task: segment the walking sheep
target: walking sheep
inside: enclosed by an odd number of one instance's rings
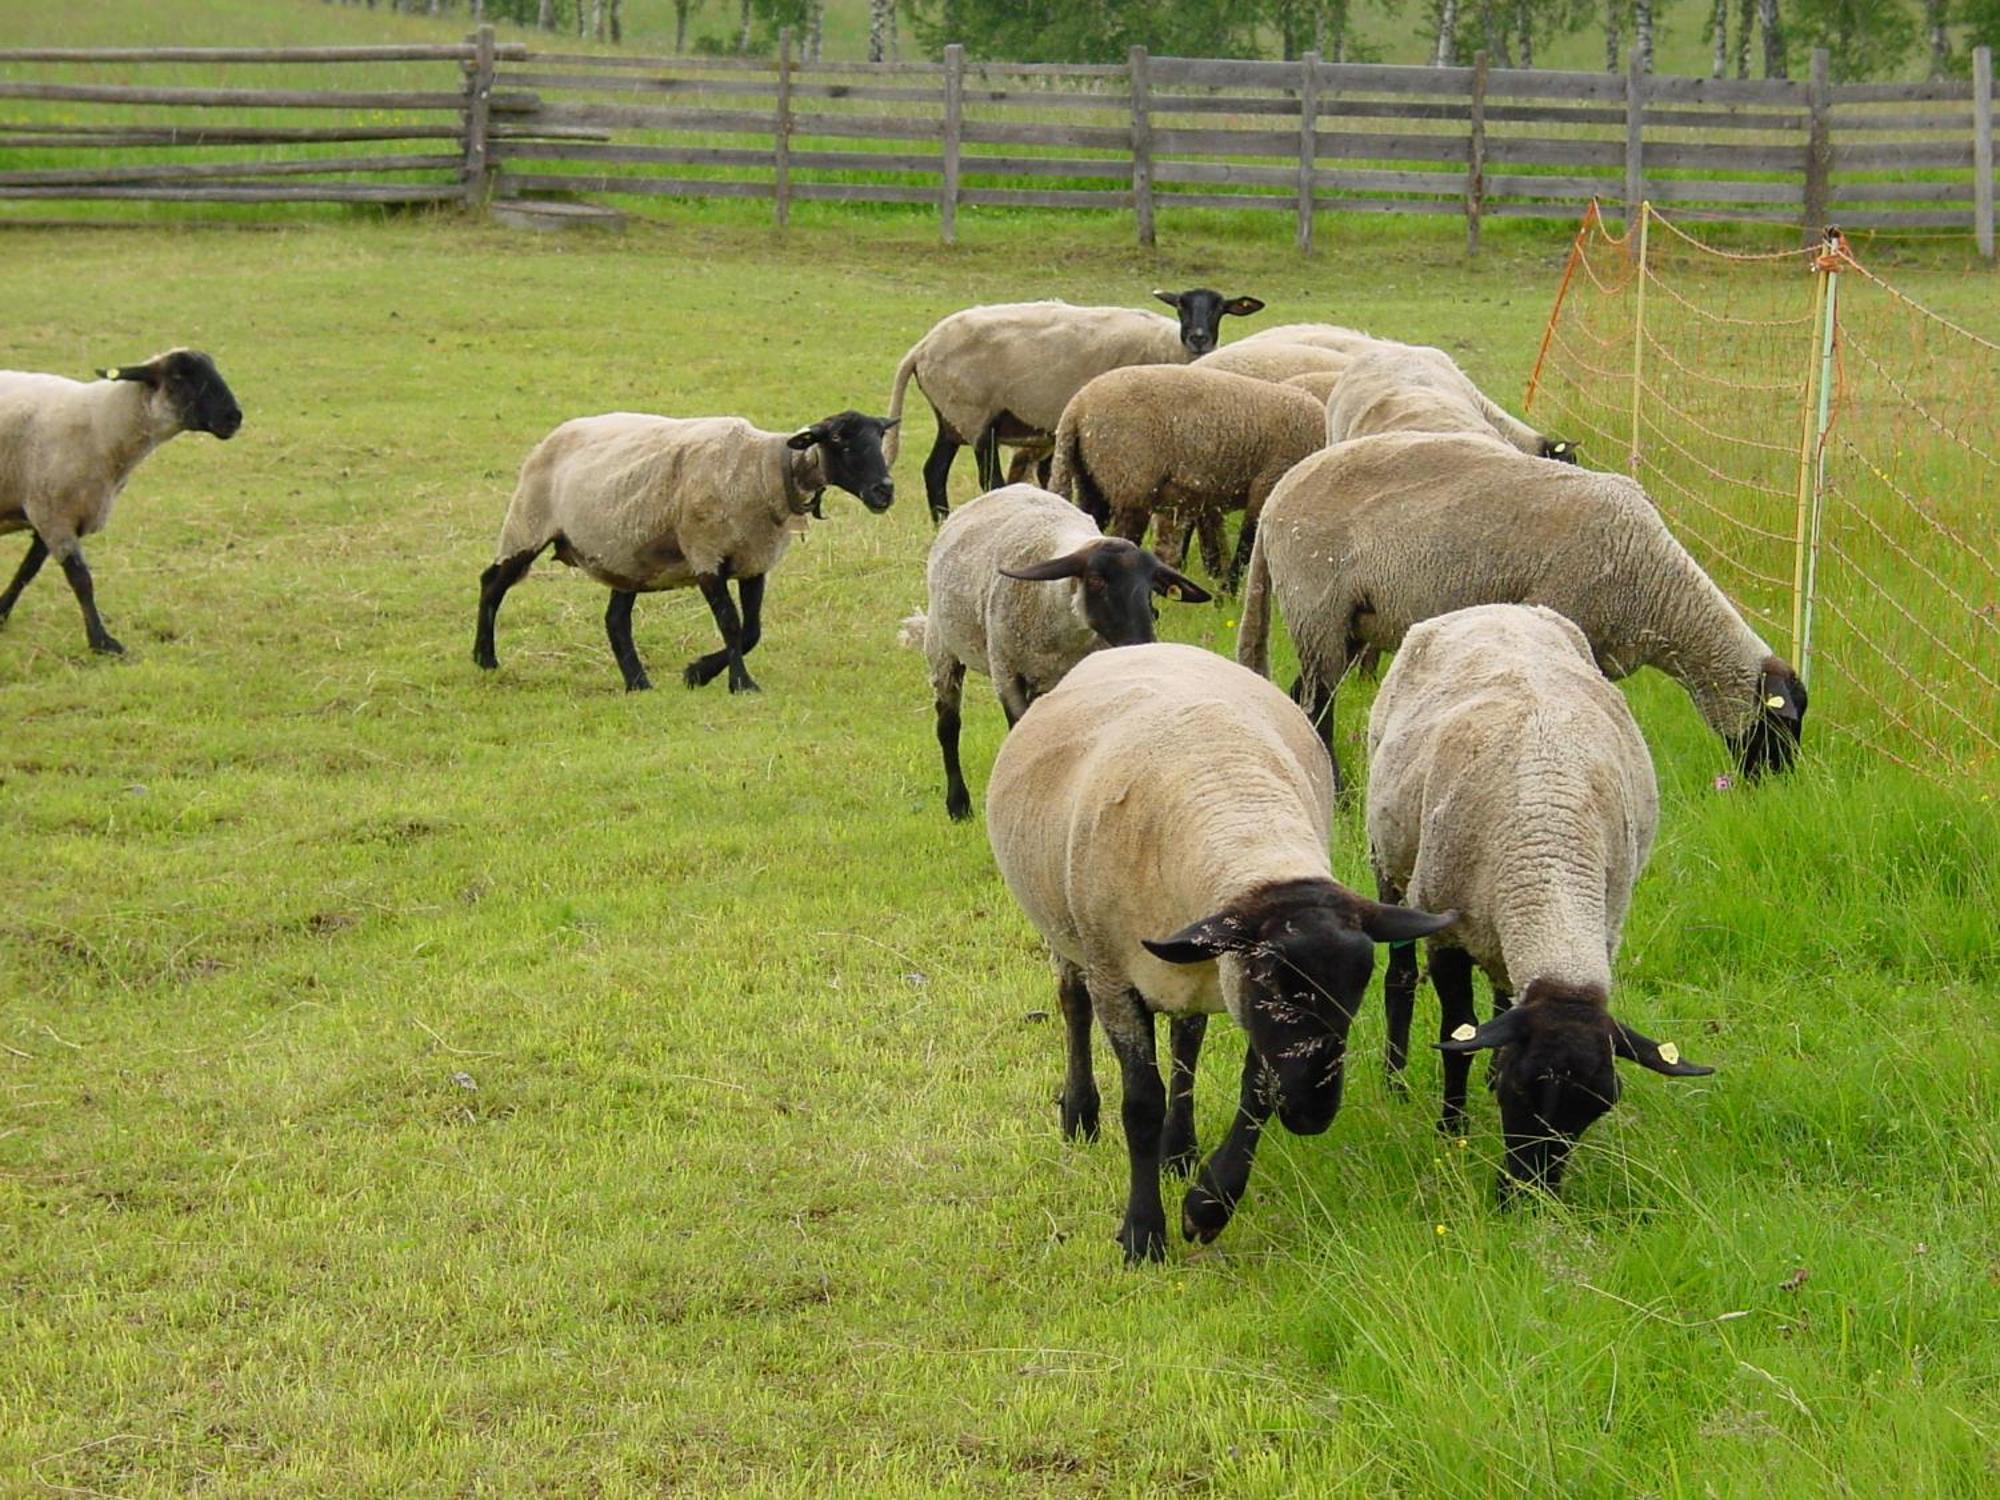
[[[242,410],[208,354],[177,347],[142,363],[99,372],[101,380],[89,384],[50,374],[0,371],[0,535],[25,529],[32,533],[28,550],[0,601],[0,625],[50,555],[57,559],[82,612],[89,648],[101,654],[122,654],[124,648],[105,628],[95,602],[93,581],[81,549],[81,539],[100,531],[108,521],[113,503],[134,470],[153,450],[182,431],[203,431],[227,441],[242,427]]]
[[[904,621],[906,640],[914,636],[926,654],[934,693],[937,735],[947,776],[946,810],[954,821],[970,817],[971,805],[959,758],[961,690],[968,665],[992,680],[1010,728],[1083,657],[1103,647],[1150,643],[1154,638],[1153,594],[1196,604],[1209,600],[1207,592],[1130,541],[1103,536],[1091,520],[1059,496],[1025,484],[989,492],[955,511],[938,530],[927,563],[928,611]]]
[[[894,421],[846,411],[790,434],[762,431],[739,417],[680,419],[625,412],[575,419],[556,427],[527,457],[504,523],[494,563],[482,573],[473,661],[483,669],[495,669],[494,627],[501,602],[545,548],[611,589],[606,630],[628,692],[652,686],[630,635],[632,607],[638,593],[699,586],[725,644],[687,665],[682,677],[689,687],[701,687],[727,668],[731,693],[758,690],[743,662],[760,640],[764,583],[828,485],[853,493],[872,512],[886,511],[894,498],[881,440]],[[736,579],[741,614],[727,587]]]
[[[1652,762],[1624,696],[1597,671],[1589,642],[1574,624],[1548,608],[1496,604],[1459,610],[1413,626],[1384,681],[1370,718],[1367,830],[1382,899],[1453,908],[1460,916],[1450,932],[1430,939],[1430,973],[1440,1001],[1445,1096],[1439,1130],[1462,1134],[1471,1053],[1498,1048],[1492,1077],[1507,1141],[1502,1200],[1521,1184],[1557,1191],[1574,1142],[1619,1098],[1616,1056],[1672,1077],[1712,1073],[1622,1023],[1608,1009],[1611,972],[1632,890],[1653,845],[1659,806]],[[1418,971],[1413,949],[1391,950],[1385,973],[1389,1075],[1398,1080],[1406,1055]],[[1495,995],[1495,1018],[1475,1027],[1470,973],[1475,964],[1487,974]]]
[[[1274,1107],[1286,1129],[1305,1136],[1325,1131],[1341,1106],[1347,1032],[1367,988],[1376,942],[1407,942],[1442,930],[1454,918],[1370,902],[1333,880],[1327,855],[1332,795],[1329,763],[1306,717],[1276,688],[1210,652],[1170,643],[1102,651],[1083,660],[1006,737],[986,794],[989,835],[1002,876],[1055,955],[1069,1053],[1061,1116],[1066,1134],[1096,1134],[1099,1100],[1088,1055],[1093,1010],[1120,1064],[1131,1186],[1118,1238],[1129,1261],[1162,1259],[1166,1242],[1160,1166],[1193,1159],[1192,1050],[1181,1042],[1199,1029],[1177,1027],[1172,1109],[1155,1063],[1154,1013],[1189,1021],[1225,1009],[1249,1036],[1238,1109],[1230,1130],[1183,1201],[1182,1230],[1189,1240],[1212,1240],[1228,1222],[1245,1188],[1260,1131]]]
[[[1051,488],[1068,496],[1110,534],[1141,542],[1157,508],[1197,527],[1217,555],[1206,558],[1212,576],[1221,576],[1219,539],[1223,514],[1240,509],[1245,515],[1237,550],[1224,586],[1234,592],[1267,495],[1294,463],[1323,446],[1327,409],[1306,392],[1197,365],[1184,367],[1156,366],[1121,369],[1092,379],[1070,400],[1058,425]]]
[[[1603,671],[1614,679],[1651,665],[1678,680],[1749,777],[1789,767],[1800,742],[1807,693],[1796,672],[1761,640],[1668,530],[1638,484],[1621,476],[1530,459],[1497,439],[1478,435],[1395,433],[1357,439],[1312,455],[1290,472],[1267,501],[1250,562],[1236,657],[1244,664],[1268,673],[1270,595],[1276,590],[1301,666],[1300,694],[1331,745],[1333,695],[1349,665],[1367,647],[1393,651],[1414,624],[1457,609],[1493,602],[1544,604],[1577,623]]]
[[[940,320],[906,354],[895,374],[889,412],[891,421],[901,417],[907,384],[913,376],[937,415],[937,437],[924,467],[927,500],[935,523],[950,510],[946,484],[958,448],[973,445],[982,490],[1002,484],[998,450],[1001,442],[1046,450],[1067,400],[1091,377],[1129,364],[1183,364],[1215,347],[1221,317],[1253,315],[1265,305],[1255,297],[1226,298],[1211,289],[1199,288],[1183,292],[1156,291],[1153,296],[1175,309],[1178,320],[1123,307],[1080,307],[1057,301],[990,305],[961,310]],[[887,457],[893,465],[900,445],[891,437]]]

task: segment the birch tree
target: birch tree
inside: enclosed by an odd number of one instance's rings
[[[869,0],[869,24],[868,61],[876,63],[887,61],[890,25],[893,14],[894,0]]]

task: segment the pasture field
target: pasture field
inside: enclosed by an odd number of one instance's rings
[[[1663,830],[1620,957],[1619,1013],[1719,1072],[1681,1083],[1639,1074],[1580,1150],[1564,1203],[1501,1215],[1490,1199],[1500,1140],[1489,1100],[1462,1143],[1432,1132],[1438,1069],[1426,1050],[1401,1102],[1381,1082],[1379,1008],[1363,1011],[1346,1111],[1324,1138],[1269,1137],[1241,1214],[1217,1245],[1133,1272],[1110,1239],[1125,1188],[1122,1139],[1066,1145],[1051,1101],[1061,1068],[1051,972],[993,869],[981,825],[946,822],[922,659],[894,645],[898,618],[921,604],[929,412],[917,403],[887,517],[840,496],[772,580],[756,698],[682,690],[674,669],[714,640],[695,594],[642,599],[636,633],[660,690],[626,696],[602,637],[603,590],[548,562],[510,596],[491,676],[469,663],[475,591],[522,455],[558,419],[605,409],[741,413],[774,427],[883,403],[897,358],[939,314],[970,303],[1046,295],[1139,305],[1151,286],[1209,284],[1269,301],[1262,323],[1324,316],[1446,346],[1497,393],[1519,394],[1563,259],[1562,235],[1503,226],[1468,266],[1458,228],[1340,221],[1307,262],[1267,228],[1209,219],[1154,256],[1124,249],[1124,219],[968,217],[964,245],[940,251],[926,218],[805,211],[784,239],[731,210],[703,207],[616,239],[523,239],[442,217],[236,231],[48,230],[0,234],[0,365],[75,373],[184,341],[213,351],[247,413],[234,442],[182,436],[141,469],[90,555],[123,662],[91,660],[61,576],[45,572],[0,637],[0,1492],[28,1495],[740,1495],[1975,1496],[2000,1485],[1999,819],[1990,786],[1938,786],[1879,767],[1809,722],[1807,761],[1780,783],[1717,793],[1725,756],[1671,682],[1628,683],[1662,775]],[[1977,318],[1992,283],[1918,257],[1897,280],[1943,312]],[[1212,1027],[1198,1105],[1204,1146],[1233,1108],[1240,1041]],[[1001,716],[980,682],[968,693],[967,772],[982,794]],[[1168,635],[1228,651],[1236,607],[1162,608]],[[1358,814],[1337,828],[1335,870],[1367,887]],[[1358,762],[1366,689],[1341,695],[1343,750]]]

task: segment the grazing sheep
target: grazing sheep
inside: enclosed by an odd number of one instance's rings
[[[915,637],[927,656],[935,698],[936,730],[947,779],[946,810],[955,821],[970,816],[970,801],[959,760],[960,709],[964,676],[968,665],[991,678],[1010,727],[1086,655],[1103,647],[1150,643],[1154,638],[1154,594],[1198,604],[1210,598],[1204,590],[1130,541],[1105,537],[1087,517],[1059,496],[1025,484],[990,491],[954,512],[938,529],[927,563],[928,611],[904,621],[906,640]]]
[[[1279,383],[1304,390],[1324,405],[1342,378],[1342,370],[1325,370],[1309,371],[1288,377]]]
[[[1237,660],[1267,672],[1270,592],[1277,590],[1301,665],[1301,700],[1319,715],[1330,746],[1333,691],[1364,647],[1393,651],[1415,623],[1471,605],[1501,602],[1544,603],[1580,626],[1605,674],[1617,679],[1650,664],[1678,680],[1750,777],[1789,766],[1800,742],[1807,693],[1797,674],[1762,641],[1670,533],[1639,485],[1621,476],[1531,459],[1495,438],[1480,435],[1395,433],[1357,439],[1312,455],[1291,471],[1268,499],[1251,555]]]
[[[1213,529],[1215,555],[1206,558],[1212,576],[1220,576],[1220,522],[1226,511],[1243,510],[1244,520],[1237,552],[1227,571],[1226,588],[1234,592],[1267,494],[1294,464],[1324,444],[1325,406],[1302,390],[1196,366],[1140,366],[1109,372],[1090,381],[1071,399],[1058,425],[1051,488],[1070,497],[1111,535],[1142,541],[1156,509]]]
[[[613,590],[606,616],[607,633],[628,692],[652,686],[630,635],[636,594],[698,585],[724,640],[723,648],[692,661],[682,673],[688,687],[703,686],[727,667],[731,693],[758,690],[743,663],[760,639],[764,582],[829,484],[855,494],[871,512],[885,511],[894,498],[881,438],[895,423],[848,410],[790,434],[762,431],[739,417],[680,419],[625,412],[575,419],[558,426],[526,458],[504,522],[494,563],[482,573],[474,661],[484,669],[495,669],[494,626],[502,600],[545,548]],[[741,614],[729,595],[728,580],[737,580]]]
[[[1279,384],[1299,375],[1311,373],[1340,374],[1351,356],[1321,348],[1280,342],[1245,339],[1205,356],[1198,363],[1201,368]]]
[[[0,371],[0,534],[28,529],[32,542],[11,583],[0,597],[0,625],[47,558],[54,555],[81,609],[90,650],[121,655],[124,647],[107,632],[96,606],[92,578],[81,549],[81,539],[103,529],[114,501],[134,470],[153,450],[182,431],[203,431],[226,441],[242,427],[242,410],[208,354],[178,347],[138,364],[100,371],[101,380],[89,384],[50,374]]]
[[[1327,445],[1379,433],[1399,431],[1490,433],[1533,456],[1575,463],[1574,444],[1544,435],[1513,418],[1484,395],[1457,364],[1440,350],[1417,346],[1383,344],[1355,355],[1327,400],[1324,420]]]
[[[1575,1140],[1620,1096],[1614,1056],[1672,1077],[1712,1073],[1624,1025],[1608,1009],[1611,972],[1632,890],[1654,841],[1659,804],[1651,758],[1623,695],[1597,671],[1589,642],[1574,624],[1546,607],[1493,604],[1458,610],[1413,626],[1384,681],[1370,718],[1367,829],[1382,899],[1453,908],[1460,916],[1450,933],[1430,939],[1430,973],[1440,1001],[1445,1100],[1439,1130],[1462,1134],[1471,1053],[1499,1047],[1493,1074],[1507,1144],[1501,1196],[1526,1183],[1557,1191]],[[1389,1073],[1397,1080],[1406,1058],[1417,973],[1415,953],[1392,949],[1385,972]],[[1474,963],[1487,974],[1495,994],[1496,1016],[1475,1028],[1471,980]]]
[[[1228,1134],[1184,1199],[1182,1229],[1190,1240],[1214,1239],[1243,1195],[1260,1130],[1274,1107],[1286,1129],[1309,1136],[1326,1130],[1341,1104],[1346,1036],[1373,969],[1373,944],[1428,937],[1453,919],[1371,902],[1334,881],[1329,865],[1330,767],[1307,719],[1279,690],[1210,652],[1171,643],[1106,650],[1086,658],[1011,731],[996,758],[987,795],[988,832],[1002,876],[1055,955],[1069,1048],[1061,1117],[1066,1134],[1096,1134],[1099,1101],[1088,1054],[1093,1010],[1119,1060],[1131,1188],[1118,1239],[1130,1261],[1163,1258],[1166,1232],[1158,1175],[1163,1162],[1193,1161],[1192,1049],[1177,1026],[1172,1109],[1155,1063],[1154,1013],[1185,1020],[1227,1009],[1249,1036],[1238,1110]]]
[[[913,375],[937,417],[937,437],[924,467],[927,498],[934,522],[941,522],[949,509],[947,481],[958,448],[973,445],[982,489],[1001,485],[1000,443],[1046,450],[1067,400],[1089,379],[1108,370],[1136,364],[1183,364],[1215,347],[1221,317],[1253,315],[1265,305],[1255,297],[1226,298],[1209,288],[1181,292],[1154,291],[1154,296],[1176,310],[1178,320],[1122,307],[1078,307],[1056,300],[961,309],[939,321],[910,349],[895,372],[889,419],[901,417],[907,384]],[[888,460],[894,464],[900,442],[890,438]]]

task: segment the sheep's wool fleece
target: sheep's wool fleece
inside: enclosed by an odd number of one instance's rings
[[[1467,951],[1498,984],[1517,993],[1537,977],[1607,987],[1631,891],[1650,854],[1658,819],[1657,787],[1651,758],[1623,695],[1597,671],[1581,631],[1548,608],[1491,604],[1457,611],[1415,626],[1386,676],[1370,717],[1367,828],[1375,868],[1420,910],[1458,909],[1460,916],[1446,941]]]
[[[1079,662],[1055,691],[1038,700],[1002,744],[986,794],[989,836],[1004,880],[1055,953],[1081,967],[1094,990],[1130,985],[1157,1011],[1229,1011],[1240,1019],[1241,966],[1228,954],[1216,964],[1172,965],[1151,957],[1139,940],[1164,938],[1265,884],[1295,879],[1331,879],[1328,848],[1332,794],[1330,762],[1308,718],[1271,682],[1195,646],[1162,643],[1106,649]]]
[[[1437,350],[1396,346],[1370,351],[1355,358],[1326,402],[1325,439],[1328,444],[1394,431],[1482,433],[1508,437],[1495,431],[1485,412],[1485,398],[1457,365]]]
[[[926,397],[965,442],[976,441],[986,424],[1005,411],[1036,432],[1053,433],[1069,398],[1092,377],[1109,370],[1135,364],[1186,363],[1189,357],[1174,319],[1130,308],[1073,306],[1060,300],[975,307],[947,316],[931,329],[919,346],[914,374]]]
[[[0,371],[0,534],[32,527],[51,548],[60,551],[68,541],[100,531],[109,519],[114,499],[140,461],[179,427],[156,408],[153,393],[140,383],[108,380],[81,382],[45,373]]]
[[[956,661],[1001,682],[1018,675],[1033,693],[1047,692],[1083,657],[1102,644],[1081,611],[1081,580],[1028,581],[1004,577],[999,571],[1063,557],[1103,538],[1091,520],[1062,497],[1024,483],[994,490],[954,510],[939,527],[925,568],[928,593],[924,647],[935,683]]]
[[[790,543],[795,515],[788,498],[798,492],[802,468],[816,459],[787,447],[786,435],[762,431],[740,417],[677,419],[637,413],[613,413],[565,422],[544,439],[526,460],[502,530],[499,553],[502,557],[557,541],[559,557],[612,588],[631,590],[660,590],[688,586],[699,576],[727,570],[732,577],[759,576],[774,567]]]
[[[1312,373],[1341,373],[1346,367],[1351,356],[1326,348],[1251,337],[1210,352],[1194,362],[1196,367],[1280,384],[1297,375]]]

